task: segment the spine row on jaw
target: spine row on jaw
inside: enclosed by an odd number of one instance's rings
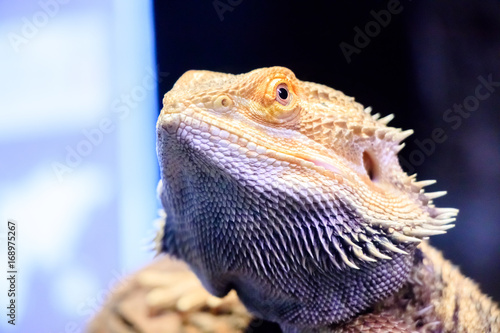
[[[374,262],[380,259],[390,260],[391,258],[386,251],[402,254],[407,253],[399,247],[400,243],[419,243],[422,238],[444,233],[448,229],[454,226],[449,224],[453,222],[458,210],[450,208],[436,208],[430,204],[429,205],[432,216],[426,219],[400,220],[389,220],[373,218],[365,219],[370,214],[361,214],[369,225],[363,226],[363,232],[342,233],[338,232],[334,233],[330,226],[325,225],[326,237],[319,237],[323,249],[330,255],[334,264],[340,268],[335,255],[346,265],[355,269],[359,268],[356,262]],[[210,151],[210,146],[192,137],[198,136],[222,147],[251,158],[274,159],[278,165],[282,163],[295,163],[303,167],[310,168],[314,166],[312,162],[290,156],[256,144],[244,138],[221,129],[217,126],[182,114],[166,115],[177,118],[178,127],[165,128],[173,135],[174,131],[181,139],[189,138],[202,150]],[[378,137],[399,141],[407,137],[412,131],[399,132],[395,129],[381,129],[373,130],[358,127],[354,128],[345,126],[349,132],[383,133]],[[408,177],[409,185],[413,186],[415,192],[420,192],[429,203],[434,199],[445,194],[445,192],[424,193],[422,188],[435,182],[427,181],[416,182],[414,177]],[[386,125],[393,116],[388,116],[377,121]],[[335,125],[343,128],[345,124],[341,121],[336,121]],[[356,207],[356,203],[346,197],[345,200],[350,201],[352,207]],[[312,248],[307,250],[312,256]],[[373,118],[378,119],[376,114]]]

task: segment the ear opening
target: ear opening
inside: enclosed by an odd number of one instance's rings
[[[375,181],[378,179],[379,173],[378,167],[376,164],[375,160],[372,155],[372,154],[367,151],[363,151],[363,164],[366,172],[370,179],[370,180]]]

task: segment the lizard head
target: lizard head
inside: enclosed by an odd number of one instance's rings
[[[425,193],[422,187],[434,183],[430,181],[417,182],[414,176],[408,176],[399,165],[397,154],[403,146],[400,142],[412,132],[386,126],[392,115],[381,119],[341,92],[322,85],[298,80],[291,70],[273,66],[238,75],[201,71],[187,71],[164,97],[164,106],[157,122],[158,140],[157,150],[161,168],[160,196],[167,215],[160,243],[161,249],[188,262],[210,292],[220,296],[235,288],[245,305],[259,316],[286,325],[310,327],[347,320],[398,289],[406,280],[413,261],[415,247],[424,238],[443,233],[452,226],[457,209],[434,207],[433,200],[446,192]]]

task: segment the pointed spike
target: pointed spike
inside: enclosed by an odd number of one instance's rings
[[[438,191],[436,192],[431,192],[425,193],[425,196],[430,200],[436,199],[443,196],[447,194],[447,191]]]
[[[307,252],[310,256],[311,258],[316,259],[313,254],[309,245],[309,242],[305,241],[305,245],[306,245],[305,247]]]
[[[332,239],[334,246],[335,247],[343,262],[350,267],[355,269],[359,269],[359,267],[350,261],[345,253],[340,247],[338,241],[334,238],[332,238]]]
[[[370,253],[371,254],[376,257],[382,259],[391,260],[392,258],[380,252],[377,248],[373,243],[367,243],[367,248]]]
[[[452,224],[437,225],[433,224],[423,224],[422,227],[430,230],[448,230],[454,227],[456,225]]]
[[[432,185],[436,183],[436,180],[424,180],[422,181],[414,182],[414,186],[415,185],[421,188],[426,187]]]
[[[421,241],[422,240],[414,237],[408,236],[399,232],[395,231],[391,234],[391,238],[399,242],[407,242],[420,243]]]
[[[361,241],[367,243],[369,243],[369,241],[365,234],[364,233],[360,233],[358,236]]]
[[[364,110],[364,111],[366,114],[370,114],[372,112],[372,108],[370,105],[368,108],[367,106]]]
[[[456,217],[456,213],[448,212],[450,213],[443,213],[438,215],[434,217],[434,219],[441,220],[452,218]]]
[[[329,246],[325,241],[323,237],[320,237],[320,241],[322,245],[323,248],[328,255],[329,260],[339,269],[341,268],[335,259],[335,257],[331,252],[329,248]],[[330,237],[329,239],[331,239]]]
[[[414,131],[410,129],[410,130],[403,131],[394,135],[394,140],[398,142],[401,142],[414,133]]]
[[[368,221],[373,225],[385,228],[396,227],[398,226],[397,222],[393,221],[389,221],[376,219],[372,219]]]
[[[451,212],[453,212],[454,214],[458,214],[459,213],[459,209],[447,207],[442,207],[434,209],[440,213]]]
[[[395,149],[395,152],[398,153],[407,145],[404,143],[400,143],[402,144],[397,145]]]
[[[388,249],[389,250],[398,253],[407,255],[408,254],[406,251],[402,250],[397,247],[392,243],[386,239],[380,239],[379,241],[381,245]]]
[[[430,221],[427,222],[430,223],[434,225],[445,225],[456,221],[456,218],[452,217],[454,218],[440,219],[434,219]]]
[[[405,185],[410,186],[412,185],[413,179],[411,177],[407,177],[402,180],[404,184]]]
[[[395,140],[394,139],[397,134],[395,131],[389,131],[385,134],[384,138],[385,140],[390,141],[397,141]]]
[[[340,237],[348,244],[353,247],[356,246],[357,246],[348,236],[341,234]]]
[[[435,211],[436,216],[434,217],[439,219],[441,217],[445,218],[455,216],[459,213],[459,210],[454,208],[435,208],[434,213]],[[445,217],[446,216],[448,217]]]
[[[380,113],[377,113],[372,115],[372,119],[376,121],[377,120],[380,118]]]
[[[387,125],[390,121],[394,119],[394,114],[390,114],[378,120],[378,122],[384,125]]]
[[[343,269],[341,267],[335,258],[335,257],[331,252],[326,244],[323,244],[324,251],[325,250],[327,252],[329,260],[335,265],[335,267],[339,269],[339,270]],[[323,241],[321,242],[323,243]]]
[[[328,256],[329,260],[334,264],[337,269],[342,270],[342,268],[337,261],[336,261],[334,256]]]
[[[380,234],[380,232],[368,226],[365,226],[365,231],[370,235],[376,235]]]
[[[360,268],[348,259],[346,255],[345,257],[345,253],[343,257],[342,255],[341,257],[345,264],[354,269],[358,269],[359,270]]]
[[[324,228],[325,226],[327,238],[328,240],[331,239],[334,230],[327,224],[325,222]]]
[[[254,250],[255,248],[254,255],[257,255],[258,258],[260,263],[260,269],[263,271],[264,275],[268,275],[266,267],[262,258],[261,253],[255,244],[254,245]],[[255,258],[252,258],[253,261],[256,261]]]
[[[440,230],[433,230],[421,228],[417,228],[419,229],[414,229],[408,234],[417,237],[427,237],[446,233],[446,231]]]
[[[372,262],[376,262],[377,260],[372,258],[365,255],[362,250],[359,246],[356,246],[352,248],[353,252],[360,260]]]

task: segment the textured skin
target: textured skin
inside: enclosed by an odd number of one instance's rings
[[[401,332],[493,332],[500,332],[500,312],[498,308],[488,297],[481,293],[476,284],[462,275],[456,267],[442,257],[439,252],[424,242],[419,247],[418,253],[415,257],[413,269],[407,281],[399,291],[375,305],[368,314],[360,316],[350,322],[336,327],[335,332],[378,332],[374,328],[388,320],[385,325],[393,324],[400,328],[405,327]],[[394,327],[390,332],[399,332]],[[374,326],[372,322],[381,322]]]
[[[435,208],[431,201],[444,193],[426,195],[421,188],[428,183],[418,183],[401,170],[397,158],[401,141],[411,133],[385,126],[391,117],[378,120],[353,99],[335,90],[318,84],[299,81],[291,71],[282,67],[259,69],[240,76],[195,70],[185,73],[165,96],[163,109],[158,120],[158,153],[161,169],[160,197],[167,213],[162,250],[187,262],[208,290],[216,296],[224,296],[232,287],[249,310],[259,317],[279,323],[285,331],[310,330],[348,320],[399,289],[408,277],[412,265],[414,248],[422,237],[443,233],[454,219],[457,210]],[[287,103],[280,103],[278,92],[283,85],[287,90]]]
[[[251,317],[233,292],[224,299],[216,298],[204,290],[199,281],[185,266],[168,258],[163,257],[156,260],[148,266],[120,283],[112,293],[100,312],[93,319],[85,331],[89,333],[193,333],[206,332],[229,333],[242,332],[249,324]]]
[[[255,319],[250,322],[250,315],[232,292],[221,300],[208,295],[192,272],[185,267],[167,257],[162,257],[121,283],[88,327],[87,333],[194,333],[205,332],[228,333],[244,332],[259,333],[282,332],[277,326]],[[474,283],[465,277],[437,251],[424,242],[420,245],[409,277],[401,289],[394,294],[376,304],[366,312],[345,323],[329,327],[325,332],[348,333],[375,333],[386,332],[390,333],[415,332],[423,333],[438,332],[442,333],[467,332],[500,332],[500,311],[486,296],[482,294]]]
[[[412,133],[385,126],[392,116],[381,119],[341,92],[321,85],[298,80],[289,69],[273,66],[238,75],[189,70],[164,97],[164,106],[158,120],[158,155],[161,168],[160,197],[167,214],[161,250],[187,262],[208,290],[216,296],[222,296],[234,288],[247,308],[258,317],[277,322],[287,332],[320,331],[334,324],[348,321],[397,291],[408,279],[414,263],[414,251],[421,238],[443,233],[452,226],[457,209],[436,208],[432,201],[446,192],[424,193],[422,188],[434,182],[417,182],[401,170],[396,153],[402,148],[401,141]],[[284,86],[287,92],[284,96],[279,93]]]

